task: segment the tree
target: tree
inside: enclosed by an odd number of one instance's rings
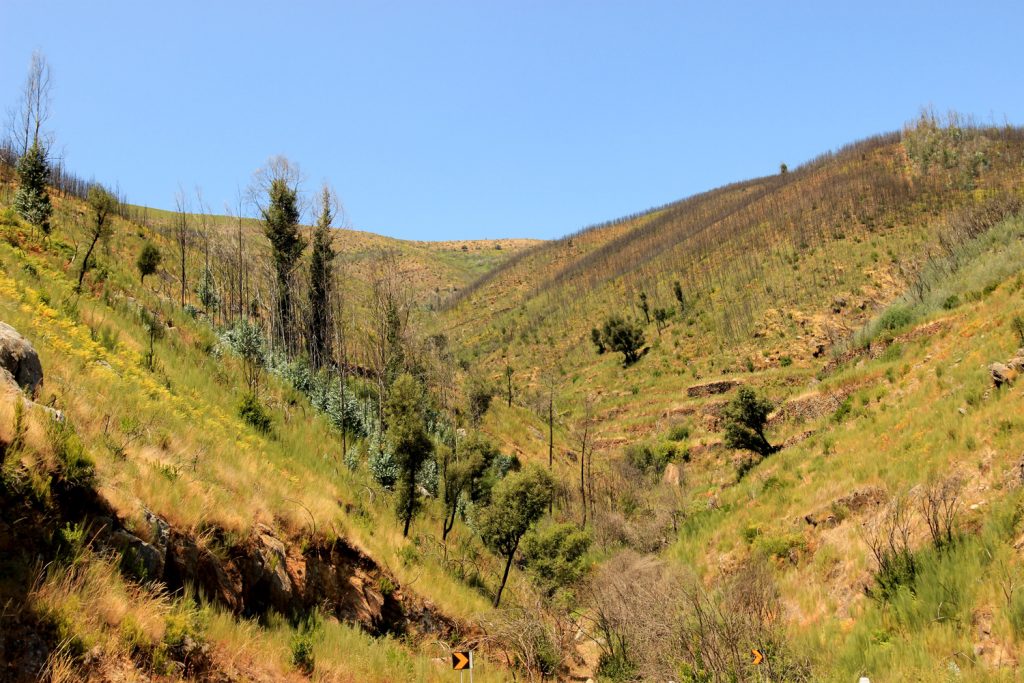
[[[137,268],[140,274],[140,282],[144,284],[144,278],[155,273],[161,264],[162,256],[158,248],[152,242],[146,242],[141,251],[136,262]]]
[[[194,232],[191,227],[189,221],[188,200],[183,190],[179,188],[175,196],[176,214],[173,226],[174,238],[178,248],[179,263],[180,269],[179,275],[180,283],[180,304],[183,309],[186,304],[187,290],[187,270],[188,250],[194,239]]]
[[[780,163],[780,174],[783,175],[787,174],[789,169],[787,164],[783,162],[784,163]]]
[[[305,247],[305,242],[299,231],[300,210],[299,205],[299,188],[300,176],[298,168],[283,157],[274,157],[256,176],[253,195],[260,213],[264,234],[270,243],[276,278],[276,317],[275,334],[284,347],[292,353],[297,350],[293,333],[292,277],[294,269]]]
[[[389,447],[399,471],[396,486],[396,513],[404,525],[403,536],[407,537],[412,520],[422,506],[416,480],[421,469],[433,453],[433,443],[426,432],[423,401],[424,389],[411,374],[403,373],[396,379],[389,396],[386,409],[388,427],[386,436]]]
[[[649,326],[651,320],[650,319],[650,309],[648,299],[646,292],[641,291],[639,295],[640,305],[641,310],[645,317],[646,322]]]
[[[212,310],[215,310],[220,301],[217,289],[216,281],[211,268],[208,266],[204,268],[203,277],[196,289],[196,293],[204,311],[208,313]]]
[[[514,370],[506,357],[504,372],[506,381],[507,397],[507,403],[508,407],[512,407],[513,393],[513,380]]]
[[[768,416],[775,406],[767,399],[759,396],[750,387],[741,387],[736,396],[726,407],[724,412],[725,426],[725,444],[731,448],[748,450],[765,457],[778,451],[779,447],[773,445],[767,440],[764,431]]]
[[[598,355],[604,354],[607,350],[600,330],[596,327],[591,329],[591,342],[595,345]]]
[[[26,153],[19,159],[16,168],[20,184],[14,199],[14,207],[21,217],[33,226],[39,228],[45,235],[49,235],[51,230],[50,220],[53,210],[47,188],[50,172],[45,149],[37,142],[33,143]]]
[[[33,53],[29,69],[18,104],[8,111],[8,126],[12,145],[19,156],[25,156],[34,145],[38,145],[44,150],[51,146],[52,141],[43,127],[51,115],[52,89],[51,70],[45,55],[38,50]]]
[[[460,497],[465,496],[472,502],[477,502],[485,498],[489,492],[485,490],[485,474],[498,455],[498,451],[492,444],[479,434],[473,434],[463,443],[459,452],[444,463],[442,475],[444,481],[443,500],[445,515],[443,520],[442,541],[446,540],[447,536],[454,526]]]
[[[332,356],[331,316],[330,298],[333,287],[333,273],[332,264],[336,254],[332,248],[332,232],[331,225],[334,218],[334,202],[330,189],[324,185],[321,195],[321,210],[313,235],[309,276],[310,281],[309,295],[310,317],[307,343],[310,360],[314,368],[322,367]]]
[[[630,365],[639,359],[639,353],[645,342],[643,331],[639,324],[624,320],[621,316],[613,315],[606,320],[600,332],[600,339],[603,346],[610,350],[623,353],[624,359],[624,365]]]
[[[494,602],[495,609],[499,606],[502,593],[507,581],[513,559],[523,537],[545,513],[553,493],[553,480],[547,472],[535,465],[529,465],[521,471],[510,474],[497,485],[493,493],[491,505],[483,510],[478,521],[478,530],[485,545],[491,550],[506,560],[504,571]]]
[[[681,285],[679,281],[675,281],[673,284],[673,292],[679,306],[681,315],[685,315],[686,311],[686,304],[685,299]]]
[[[158,315],[144,308],[140,309],[140,320],[147,334],[148,342],[148,350],[144,358],[145,363],[148,370],[153,371],[155,366],[155,341],[163,337],[164,329],[164,325]]]
[[[659,335],[666,325],[668,320],[672,317],[672,309],[667,307],[663,308],[659,307],[660,308],[655,308],[653,312],[657,330]]]
[[[90,258],[99,239],[108,237],[111,229],[110,214],[117,209],[117,201],[114,196],[100,185],[94,185],[88,190],[87,201],[94,220],[89,232],[90,244],[81,265],[76,291],[81,291],[85,273],[88,269]]]
[[[246,319],[241,319],[225,333],[224,339],[232,349],[241,359],[243,363],[243,372],[249,392],[254,398],[258,399],[260,381],[264,367],[265,349],[264,339],[259,327]]]

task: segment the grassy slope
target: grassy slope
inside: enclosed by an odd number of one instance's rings
[[[1019,272],[1024,265],[1021,222],[1010,222],[965,247],[955,274],[928,273],[930,290],[922,303],[909,293],[904,298],[924,319],[941,318],[917,340],[896,346],[880,359],[823,373],[825,362],[846,348],[851,337],[908,290],[957,212],[977,207],[1002,190],[1021,196],[1021,142],[1016,131],[991,131],[993,162],[971,191],[959,190],[945,178],[936,186],[916,172],[898,141],[889,137],[856,146],[783,178],[751,181],[696,198],[675,220],[663,220],[672,207],[535,248],[491,273],[457,299],[441,318],[468,358],[488,369],[499,387],[506,361],[514,368],[521,405],[540,404],[547,376],[556,377],[561,429],[556,440],[557,459],[569,468],[579,445],[572,436],[587,395],[595,401],[598,479],[610,479],[608,499],[616,497],[614,462],[629,443],[661,439],[674,423],[688,425],[693,462],[684,466],[686,524],[667,556],[702,569],[709,579],[752,554],[779,554],[775,561],[794,632],[828,679],[851,680],[856,673],[902,680],[930,680],[956,666],[978,679],[1013,680],[1022,649],[1021,602],[1001,592],[1024,578],[1014,545],[1020,530],[1019,495],[1005,486],[1019,459],[1020,390],[990,392],[986,363],[1007,358],[1020,343],[1009,329],[1010,317],[1023,312]],[[829,530],[812,530],[802,519],[869,485],[896,495],[956,467],[967,475],[962,524],[975,532],[954,554],[922,551],[924,569],[917,596],[907,595],[881,608],[862,594],[874,570],[861,530],[881,513],[876,509]],[[703,414],[724,398],[689,399],[688,385],[728,377],[756,386],[776,401],[839,392],[852,395],[849,416],[779,424],[771,432],[777,442],[809,432],[813,435],[758,467],[737,486],[734,455],[720,447],[721,429]],[[671,283],[678,278],[694,304],[685,318],[678,315],[660,335],[648,325],[649,354],[625,371],[616,357],[595,355],[586,333],[611,310],[638,316],[637,293],[647,290],[654,306],[672,304]],[[486,425],[494,437],[528,457],[547,459],[542,410],[501,407]],[[742,219],[722,219],[714,207],[734,208],[739,196],[767,189]],[[971,302],[947,314],[939,305],[952,294]],[[714,215],[707,225],[691,220],[693,214]],[[924,546],[923,529],[916,529],[915,543]],[[827,355],[814,358],[819,343]],[[649,489],[653,509],[658,491]]]
[[[529,458],[546,458],[546,429],[536,397],[546,371],[557,376],[559,423],[555,441],[564,478],[571,475],[574,425],[585,393],[596,396],[599,469],[619,455],[619,446],[663,433],[673,423],[687,422],[694,459],[685,469],[685,525],[665,554],[714,574],[750,553],[778,554],[777,571],[794,633],[827,671],[844,681],[856,672],[914,678],[945,671],[950,660],[980,676],[995,666],[965,663],[956,652],[970,652],[977,620],[992,622],[990,650],[1021,656],[1009,606],[1000,605],[996,569],[1020,572],[1009,542],[1021,530],[992,523],[1015,499],[1000,486],[1015,458],[1019,389],[986,396],[985,362],[1005,358],[1015,347],[1008,320],[1020,307],[1020,223],[1006,226],[939,290],[975,299],[947,314],[947,332],[904,344],[886,356],[815,378],[825,361],[809,355],[819,340],[842,339],[887,305],[907,284],[898,267],[910,256],[919,260],[951,207],[981,201],[997,187],[1020,187],[1019,166],[994,166],[974,193],[947,192],[882,203],[888,171],[909,184],[915,182],[895,142],[882,140],[777,179],[764,179],[723,189],[686,206],[681,216],[668,208],[523,252],[438,320],[469,355],[497,376],[506,353],[516,372],[516,406],[493,405],[484,425],[504,446]],[[103,494],[129,519],[139,519],[142,504],[187,528],[215,524],[240,534],[259,519],[296,536],[309,531],[308,507],[320,529],[349,536],[419,593],[466,619],[487,612],[486,597],[443,572],[429,544],[402,542],[385,496],[365,496],[366,472],[350,473],[339,464],[339,440],[299,395],[273,382],[268,395],[276,416],[274,439],[251,433],[234,415],[241,391],[239,367],[208,355],[211,335],[151,289],[141,290],[128,267],[147,233],[123,224],[99,261],[110,271],[105,283],[89,277],[91,296],[74,297],[66,243],[78,228],[69,220],[45,250],[18,226],[4,228],[16,237],[0,244],[0,316],[33,339],[47,369],[47,391],[69,414],[97,463]],[[881,609],[865,599],[860,588],[871,579],[857,518],[829,530],[810,530],[802,519],[858,486],[876,485],[895,491],[920,483],[930,470],[942,471],[955,461],[970,473],[968,521],[986,532],[973,536],[961,557],[933,559],[933,579],[903,605]],[[773,439],[812,430],[816,434],[757,467],[737,486],[731,454],[707,446],[721,437],[700,414],[718,399],[686,399],[685,386],[722,375],[742,378],[778,398],[856,386],[851,412],[841,423],[827,417],[773,429]],[[650,353],[627,371],[611,356],[595,356],[586,338],[589,326],[645,289],[657,305],[668,305],[672,280],[684,280],[693,313],[675,319],[660,337],[649,327]],[[157,343],[158,373],[140,369],[144,337],[129,296],[160,310],[175,323],[166,340]],[[244,639],[277,639],[275,666],[286,672],[288,630],[264,632],[220,615],[207,631],[228,649]],[[376,657],[408,658],[409,652],[352,634],[358,655],[338,669],[353,678]],[[951,570],[959,575],[955,618],[932,622],[921,615],[940,608],[944,593],[926,591]],[[458,265],[436,280],[469,277],[463,253],[401,245]],[[702,224],[691,216],[721,216],[706,207],[752,207],[742,222]],[[146,428],[121,458],[108,444],[130,429],[132,419]],[[437,675],[420,654],[409,661],[420,681]],[[476,553],[466,530],[459,528],[455,553]],[[439,528],[438,512],[430,509],[418,528]],[[813,189],[825,186],[833,204],[817,203]],[[366,515],[344,515],[338,500],[366,511]],[[849,300],[838,314],[830,310],[836,297]],[[758,193],[754,206],[742,197]]]
[[[138,287],[135,273],[119,264],[131,264],[148,233],[116,220],[114,237],[100,250],[99,267],[86,277],[86,295],[73,295],[77,271],[69,262],[71,240],[83,238],[74,222],[59,223],[47,246],[29,237],[27,228],[10,219],[0,246],[0,318],[26,335],[36,347],[47,376],[42,400],[65,411],[95,462],[99,491],[122,517],[144,530],[143,506],[166,518],[173,525],[198,532],[215,525],[240,539],[259,521],[295,539],[312,532],[344,535],[394,572],[402,584],[459,618],[471,619],[489,611],[488,597],[456,581],[440,567],[431,547],[422,550],[400,536],[387,495],[367,496],[365,468],[353,474],[341,464],[340,438],[297,393],[270,380],[264,396],[275,417],[272,436],[262,436],[244,425],[235,413],[244,389],[238,364],[229,357],[220,362],[208,353],[216,340],[204,323],[196,323],[150,289]],[[417,680],[434,680],[439,668],[420,659],[421,655],[356,635],[349,636],[365,649],[353,655],[349,678],[356,679],[365,658],[390,657],[406,662]],[[164,339],[156,342],[156,370],[151,372],[142,365],[147,340],[136,309],[140,302],[172,323]],[[457,529],[451,552],[459,552],[469,535]],[[440,529],[440,515],[429,512],[420,524]],[[10,406],[5,406],[4,435],[9,438]],[[349,516],[342,509],[347,503],[363,513]],[[62,208],[78,211],[77,203],[68,201]],[[250,628],[239,623],[239,639]]]

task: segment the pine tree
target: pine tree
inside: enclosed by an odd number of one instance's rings
[[[289,351],[295,351],[295,341],[291,334],[293,329],[292,276],[295,266],[305,247],[305,242],[299,231],[300,214],[296,181],[296,171],[284,159],[274,160],[268,172],[266,187],[267,203],[260,209],[264,233],[270,243],[277,282],[277,318],[275,331],[279,339]]]
[[[332,354],[331,321],[331,311],[330,300],[333,287],[333,273],[332,264],[336,254],[332,248],[332,233],[331,224],[333,220],[332,201],[330,190],[324,186],[321,198],[321,212],[313,234],[310,267],[310,278],[309,301],[310,309],[309,332],[307,341],[309,356],[314,368],[319,368],[330,359]]]
[[[33,226],[40,228],[44,235],[49,235],[51,231],[50,219],[52,214],[52,207],[47,188],[50,172],[46,153],[37,140],[19,160],[16,168],[19,179],[19,187],[14,199],[14,207],[21,217]]]

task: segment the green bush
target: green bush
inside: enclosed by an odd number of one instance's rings
[[[272,420],[270,415],[263,406],[255,395],[251,393],[247,393],[243,398],[238,410],[239,417],[246,423],[261,433],[269,433],[272,425]]]
[[[522,556],[525,565],[548,596],[553,595],[557,589],[574,584],[587,570],[586,554],[590,546],[591,538],[588,532],[577,529],[575,525],[566,523],[553,525],[530,533],[523,539]]]
[[[755,539],[754,547],[769,556],[781,559],[788,559],[793,552],[798,552],[806,548],[806,541],[801,534],[786,534],[781,536],[768,536],[760,535]]]
[[[909,308],[899,305],[893,305],[886,310],[878,320],[878,330],[888,332],[894,332],[903,328],[909,325],[913,322],[913,313]]]
[[[667,438],[671,441],[678,442],[689,438],[690,434],[689,426],[685,424],[678,424],[671,427]]]
[[[86,485],[92,481],[94,474],[94,464],[91,458],[86,453],[85,448],[72,425],[66,418],[60,419],[54,417],[47,424],[46,433],[49,444],[60,466],[61,472],[65,480],[74,483]]]
[[[597,672],[599,680],[615,683],[625,683],[636,680],[637,671],[635,667],[625,654],[618,652],[614,654],[610,654],[606,652],[600,655]]]
[[[668,463],[672,462],[677,457],[677,448],[675,443],[667,442],[654,445],[640,443],[627,446],[624,453],[627,461],[636,469],[645,474],[661,475]]]

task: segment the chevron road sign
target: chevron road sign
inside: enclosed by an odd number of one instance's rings
[[[452,660],[453,670],[460,671],[469,669],[470,671],[473,667],[473,662],[472,651],[465,652],[453,651],[452,654]]]

